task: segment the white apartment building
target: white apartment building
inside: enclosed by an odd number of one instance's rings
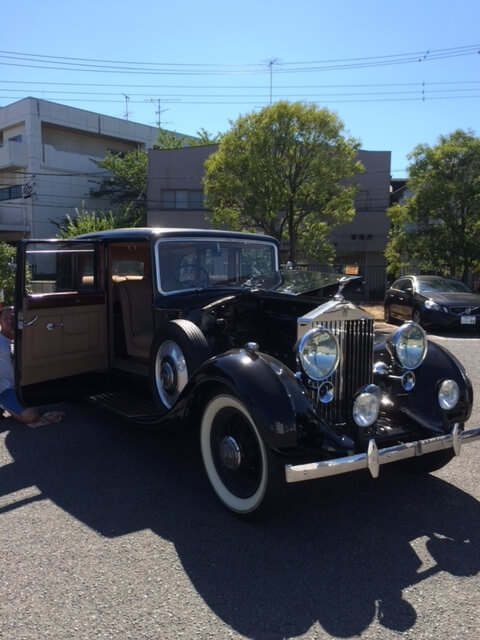
[[[0,108],[0,241],[14,242],[24,238],[36,238],[55,237],[58,231],[52,220],[60,221],[83,203],[86,209],[109,208],[109,201],[91,197],[91,190],[97,188],[105,174],[92,160],[103,160],[108,151],[127,152],[137,149],[147,150],[152,147],[158,136],[158,129],[119,118],[107,116],[35,98],[29,97]]]

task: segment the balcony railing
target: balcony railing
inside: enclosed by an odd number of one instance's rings
[[[0,147],[0,169],[15,168],[26,168],[28,163],[27,144],[23,142],[8,140]]]
[[[28,231],[29,227],[27,213],[27,205],[4,205],[0,203],[0,230],[21,231]]]

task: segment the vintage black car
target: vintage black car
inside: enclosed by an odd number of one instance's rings
[[[431,275],[407,275],[396,280],[386,291],[384,302],[385,318],[386,322],[412,320],[425,327],[433,327],[453,329],[480,329],[480,294],[474,292],[462,282],[454,278]]]
[[[427,341],[423,328],[410,321],[385,338],[375,339],[373,318],[338,293],[331,298],[332,285],[340,291],[349,278],[339,275],[279,270],[278,242],[267,236],[207,230],[145,228],[94,233],[71,240],[27,240],[18,245],[16,353],[18,391],[26,405],[88,396],[100,406],[111,408],[134,422],[152,428],[182,424],[198,442],[206,474],[217,497],[233,513],[247,519],[269,514],[280,502],[286,484],[366,469],[376,478],[381,465],[402,460],[425,472],[445,465],[466,444],[480,438],[480,428],[464,430],[473,402],[472,386],[462,365],[443,347]]]

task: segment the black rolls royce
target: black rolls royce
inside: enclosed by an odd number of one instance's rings
[[[341,295],[348,276],[280,270],[277,241],[264,235],[207,230],[138,228],[91,233],[72,240],[25,240],[18,246],[16,348],[18,391],[25,404],[39,404],[82,396],[118,412],[131,421],[154,429],[183,420],[197,443],[207,477],[220,502],[235,515],[246,519],[264,516],[279,506],[285,485],[365,469],[376,478],[383,464],[406,461],[422,472],[441,468],[466,444],[480,438],[480,428],[465,430],[473,402],[472,386],[462,365],[445,349],[428,341],[421,326],[407,321],[387,337],[375,338],[374,318]]]

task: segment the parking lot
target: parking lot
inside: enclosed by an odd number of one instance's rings
[[[158,433],[136,430],[119,419],[88,404],[66,405],[67,421],[32,431],[4,419],[0,424],[0,534],[3,548],[0,570],[0,637],[8,639],[71,638],[198,639],[251,638],[261,640],[288,638],[416,638],[472,638],[480,636],[480,624],[476,604],[480,595],[480,490],[478,482],[480,442],[469,446],[446,468],[429,476],[414,477],[386,467],[375,481],[365,472],[291,487],[288,504],[276,519],[259,524],[240,523],[220,507],[209,488],[198,457],[195,439],[187,432],[174,429]],[[480,425],[480,367],[478,363],[479,337],[430,336],[448,347],[466,366],[477,393],[471,425]]]

